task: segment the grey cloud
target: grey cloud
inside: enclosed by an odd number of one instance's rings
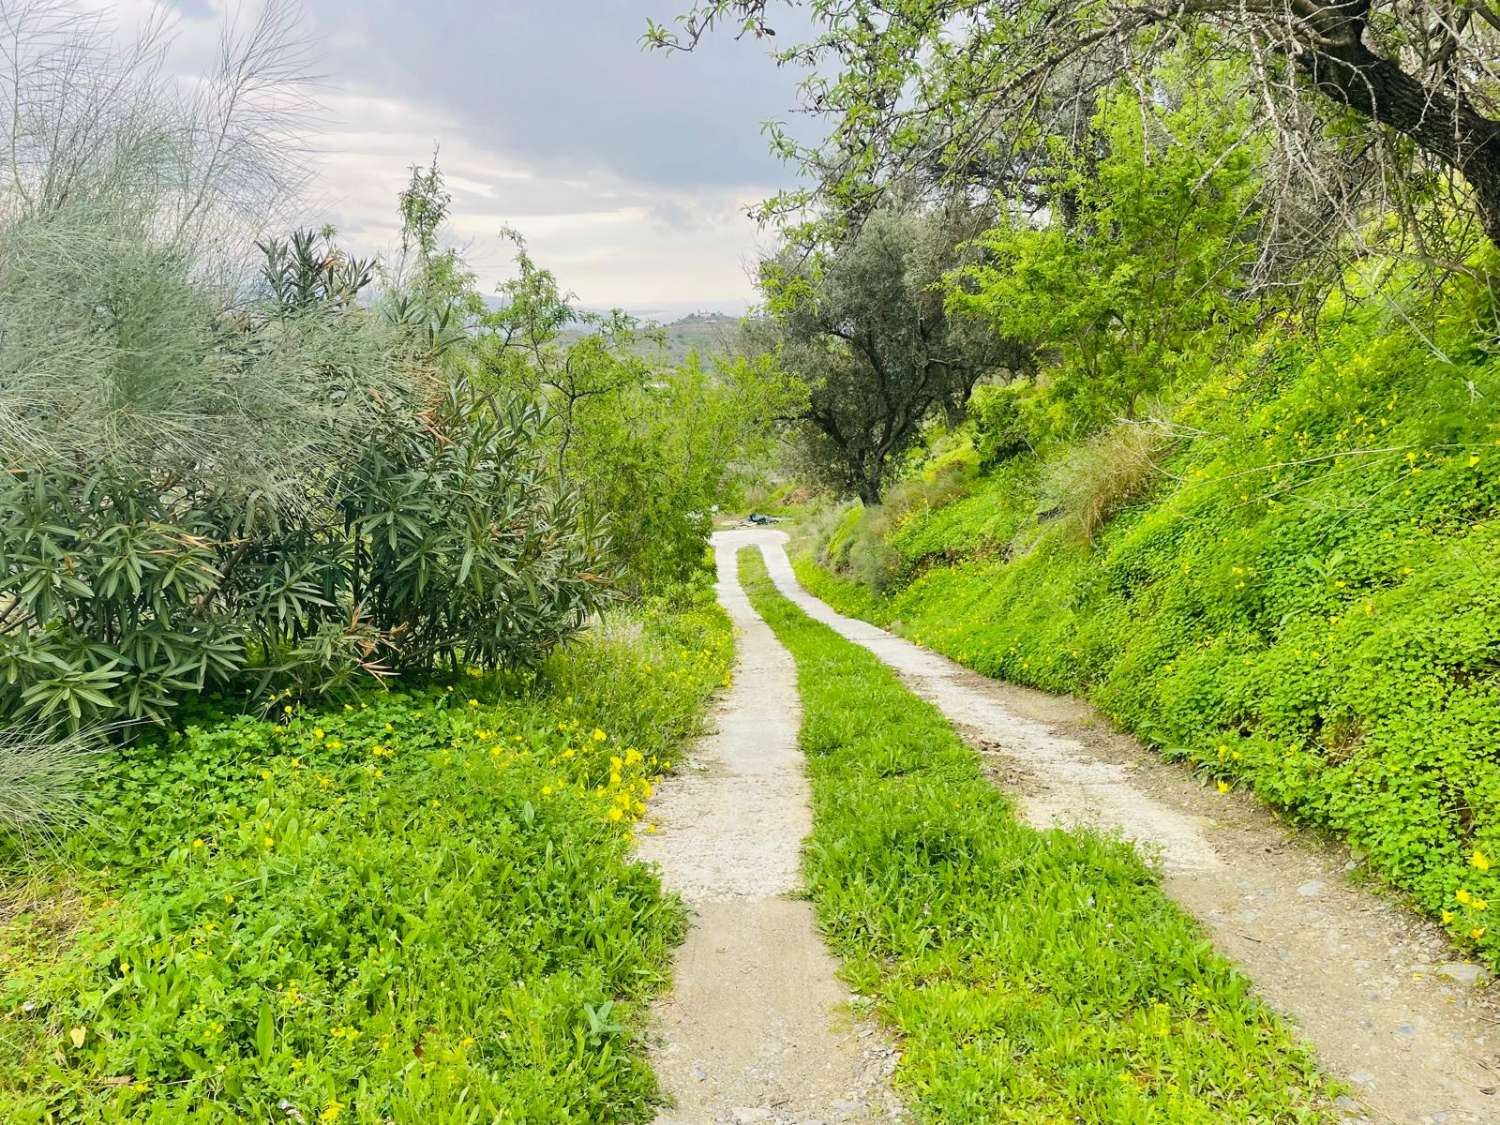
[[[425,163],[436,142],[454,200],[450,232],[487,290],[511,271],[511,248],[498,235],[503,224],[521,228],[536,255],[589,305],[742,311],[753,290],[745,268],[760,238],[743,207],[791,180],[793,174],[770,155],[758,128],[764,119],[788,117],[798,74],[776,69],[763,45],[719,36],[693,55],[646,53],[639,45],[648,14],[666,20],[691,0],[501,0],[442,0],[426,5],[388,0],[302,0],[304,34],[313,69],[322,74],[326,116],[307,133],[310,182],[301,210],[310,222],[333,220],[346,244],[360,253],[389,252],[398,236],[395,200],[411,163]],[[179,45],[191,57],[210,49],[229,0],[175,0],[182,21]]]
[[[645,5],[624,0],[505,0],[495,3],[455,0],[427,5],[387,0],[308,0],[306,9],[316,48],[345,85],[437,106],[455,118],[473,143],[520,155],[539,170],[555,174],[607,169],[640,182],[675,187],[782,183],[791,173],[767,152],[759,127],[767,119],[786,120],[795,99],[796,73],[775,68],[762,45],[717,36],[691,55],[646,52],[639,45],[648,15],[669,19],[684,0],[659,0]]]

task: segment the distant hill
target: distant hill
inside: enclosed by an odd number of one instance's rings
[[[662,326],[666,334],[665,345],[669,360],[678,362],[695,350],[705,355],[712,352],[726,350],[731,346],[739,324],[739,318],[719,313],[701,312],[688,315]]]
[[[706,356],[711,353],[726,350],[731,346],[739,324],[739,317],[713,312],[696,312],[659,326],[663,339],[661,346],[650,340],[642,341],[637,350],[643,356],[657,361],[664,365],[676,365],[694,351]],[[584,334],[583,330],[574,327],[564,335],[579,336]]]

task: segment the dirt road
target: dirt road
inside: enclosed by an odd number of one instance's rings
[[[1166,890],[1202,923],[1217,948],[1242,968],[1265,999],[1299,1026],[1329,1070],[1349,1082],[1356,1096],[1344,1101],[1350,1119],[1434,1125],[1500,1122],[1500,1015],[1480,967],[1459,962],[1442,932],[1385,897],[1351,883],[1348,852],[1312,841],[1279,822],[1252,795],[1218,793],[1118,731],[1080,702],[988,680],[924,648],[865,623],[841,616],[799,587],[784,550],[782,532],[757,530],[719,535],[721,575],[727,548],[758,547],[779,589],[806,612],[875,654],[900,674],[911,689],[937,706],[986,757],[995,780],[1014,796],[1023,815],[1036,826],[1080,826],[1121,833],[1160,857]]]
[[[836,963],[820,943],[810,903],[790,897],[801,889],[801,843],[810,830],[809,791],[797,742],[800,714],[793,659],[751,608],[739,585],[733,550],[719,548],[718,595],[737,627],[737,656],[732,686],[716,710],[716,730],[690,753],[680,774],[662,787],[650,808],[658,831],[642,838],[639,855],[660,865],[666,885],[681,894],[695,912],[692,930],[677,959],[674,991],[656,1011],[661,1039],[651,1062],[677,1106],[657,1120],[664,1125],[821,1125],[898,1120],[900,1107],[885,1083],[897,1060],[873,1027],[849,1013],[847,992],[835,979]]]

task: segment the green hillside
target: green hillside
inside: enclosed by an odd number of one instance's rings
[[[878,620],[988,675],[1087,697],[1144,739],[1224,785],[1245,785],[1306,823],[1342,834],[1381,878],[1408,893],[1458,939],[1500,959],[1500,933],[1490,925],[1488,902],[1500,896],[1500,769],[1500,444],[1499,365],[1470,328],[1427,341],[1390,313],[1365,304],[1319,336],[1279,324],[1263,333],[1155,423],[1120,423],[1089,440],[1058,443],[981,468],[975,445],[994,447],[994,434],[976,421],[932,441],[919,465],[872,516],[856,505],[807,544],[800,566],[805,583],[846,610]]]

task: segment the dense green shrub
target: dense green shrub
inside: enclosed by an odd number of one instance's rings
[[[968,417],[974,433],[974,445],[981,467],[990,468],[1030,450],[1034,440],[1026,421],[1023,398],[1032,388],[1025,382],[1003,385],[986,385],[975,388],[968,405]]]
[[[502,405],[459,384],[434,401],[385,403],[365,422],[360,455],[304,481],[298,505],[255,494],[242,498],[220,481],[193,475],[192,466],[142,466],[126,461],[17,468],[0,476],[0,586],[12,592],[0,629],[0,710],[44,720],[64,716],[73,724],[163,716],[183,693],[255,683],[313,693],[346,688],[368,673],[425,669],[460,658],[483,668],[534,663],[600,606],[607,590],[604,536],[582,511],[577,496],[551,487],[536,443],[542,417],[536,407]]]
[[[753,478],[758,461],[765,455],[770,418],[788,395],[782,375],[771,363],[722,358],[706,362],[694,354],[670,371],[643,369],[637,381],[580,403],[574,414],[574,433],[567,449],[567,477],[583,492],[587,506],[608,522],[612,552],[619,561],[622,585],[632,592],[653,593],[688,580],[702,568],[715,507],[732,505],[743,482]]]
[[[503,404],[460,384],[449,388],[440,401],[419,412],[392,412],[344,478],[336,498],[352,546],[347,595],[338,600],[368,614],[399,667],[426,670],[447,659],[487,669],[531,665],[601,608],[608,590],[605,536],[575,490],[557,489],[550,480],[538,438],[544,419],[539,404]]]
[[[1500,929],[1491,924],[1490,902],[1500,903],[1500,801],[1500,544],[1495,517],[1500,511],[1500,369],[1462,322],[1447,326],[1431,343],[1389,314],[1369,306],[1348,310],[1318,338],[1275,331],[1194,391],[1173,416],[1177,445],[1150,491],[1111,516],[1088,547],[1048,518],[1041,481],[1069,464],[1070,446],[1012,460],[964,499],[914,519],[888,536],[912,581],[880,600],[803,565],[804,577],[825,597],[882,620],[984,673],[1086,696],[1151,742],[1222,780],[1243,782],[1308,823],[1338,830],[1366,857],[1369,867],[1490,957],[1500,959]]]

